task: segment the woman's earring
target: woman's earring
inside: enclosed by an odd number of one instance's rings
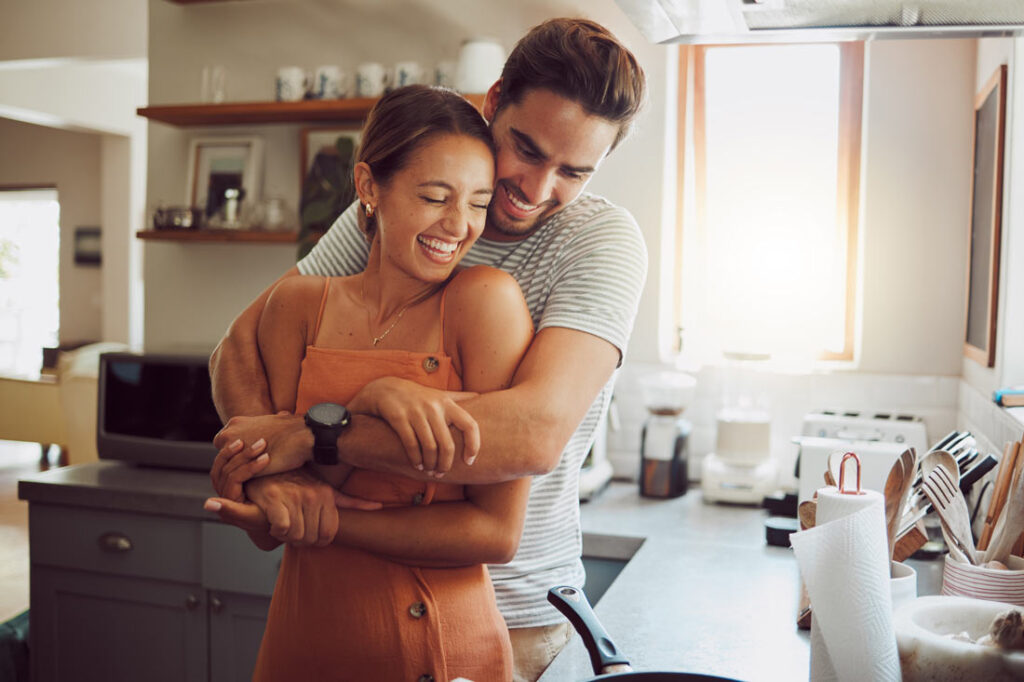
[[[374,208],[369,202],[366,202],[365,207],[365,212],[367,217],[372,217],[375,209]]]

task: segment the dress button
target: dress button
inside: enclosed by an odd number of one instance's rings
[[[435,678],[429,674],[423,674],[418,678],[418,682],[435,682]]]
[[[422,504],[424,499],[424,494],[421,492],[417,492],[412,498],[412,504],[415,506]]]
[[[439,367],[439,362],[437,358],[432,356],[429,356],[423,360],[422,366],[424,370],[428,373],[432,373],[436,371]]]
[[[409,612],[411,616],[417,619],[423,617],[426,613],[426,605],[422,602],[414,602],[409,608]]]

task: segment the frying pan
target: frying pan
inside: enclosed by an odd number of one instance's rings
[[[604,682],[608,680],[628,680],[632,682],[655,682],[710,681],[737,682],[733,679],[708,675],[676,672],[633,672],[626,657],[620,652],[598,619],[582,590],[569,586],[555,586],[548,591],[547,600],[568,619],[580,636],[590,656],[592,667],[597,677],[592,678],[586,682]]]

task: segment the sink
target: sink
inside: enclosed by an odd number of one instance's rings
[[[582,560],[586,573],[584,592],[592,605],[596,605],[609,587],[644,543],[644,538],[638,537],[584,533],[582,539]]]

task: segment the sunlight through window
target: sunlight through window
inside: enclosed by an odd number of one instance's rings
[[[57,345],[59,326],[59,207],[56,189],[0,191],[0,373],[18,376],[37,376],[42,364],[42,347]]]
[[[694,229],[684,231],[684,267],[700,270],[699,283],[683,287],[684,326],[695,331],[686,337],[710,352],[741,350],[807,358],[848,352],[848,286],[853,286],[848,268],[849,224],[841,205],[850,198],[840,193],[848,178],[843,167],[841,55],[838,45],[780,45],[704,48],[695,68],[703,68],[703,78],[695,79],[695,106],[703,106],[690,137],[700,149],[695,167],[697,214]]]

